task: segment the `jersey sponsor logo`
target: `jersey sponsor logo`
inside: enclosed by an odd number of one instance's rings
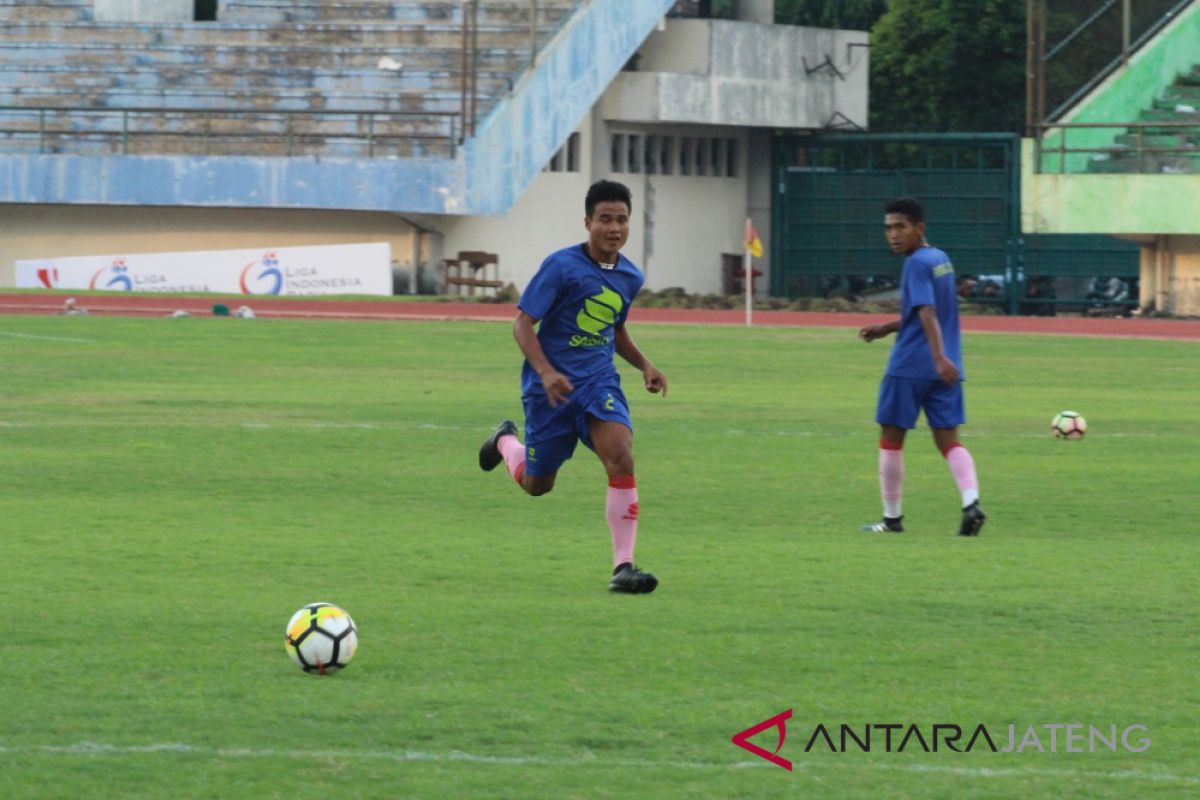
[[[572,347],[595,347],[607,345],[611,340],[607,337],[603,336],[583,335],[575,335],[569,338],[569,345]]]
[[[949,275],[951,275],[955,272],[952,263],[948,262],[943,264],[938,265],[933,268],[932,272],[934,279]]]
[[[601,336],[605,329],[615,324],[618,315],[623,307],[623,302],[619,294],[606,286],[600,293],[584,300],[584,307],[577,313],[576,324],[580,329],[596,336]]]

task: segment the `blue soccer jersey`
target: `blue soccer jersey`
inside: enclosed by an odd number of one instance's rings
[[[630,261],[621,254],[611,270],[603,267],[589,256],[584,245],[578,244],[558,251],[547,257],[521,296],[518,308],[540,322],[537,335],[542,348],[550,363],[578,386],[599,379],[618,378],[614,362],[615,346],[615,328],[625,322],[632,302],[644,283],[644,274]],[[545,393],[539,377],[526,360],[522,369],[522,393]]]
[[[947,254],[936,248],[925,246],[917,250],[905,260],[901,280],[901,325],[891,352],[886,375],[894,377],[937,380],[939,376],[918,313],[919,306],[933,306],[941,329],[945,355],[959,368],[960,380],[966,378],[963,369],[956,280],[953,266]]]

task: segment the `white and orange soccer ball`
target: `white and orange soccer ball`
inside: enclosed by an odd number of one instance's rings
[[[330,603],[319,602],[306,605],[293,614],[287,625],[285,643],[286,651],[295,664],[308,673],[319,675],[332,674],[344,668],[354,656],[358,645],[357,629],[351,616],[343,609]]]
[[[1053,418],[1051,426],[1052,432],[1056,438],[1073,440],[1083,438],[1087,429],[1087,424],[1085,418],[1075,411],[1062,411]]]

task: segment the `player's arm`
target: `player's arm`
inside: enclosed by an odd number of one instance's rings
[[[870,342],[875,340],[897,332],[900,328],[901,324],[900,318],[887,323],[868,325],[861,328],[859,332],[859,337],[865,341]]]
[[[624,324],[615,327],[615,342],[616,352],[624,359],[643,373],[645,386],[648,392],[655,393],[661,391],[665,399],[667,392],[668,384],[665,375],[652,365],[636,345],[626,327]]]
[[[929,345],[935,367],[941,380],[952,385],[959,380],[959,371],[956,365],[945,356],[942,333],[937,319],[935,306],[930,305],[922,305],[917,308],[919,320]]]
[[[538,321],[522,309],[514,322],[513,329],[514,338],[524,356],[541,380],[551,406],[556,406],[560,403],[566,401],[567,397],[574,388],[567,376],[555,369],[546,356],[534,329]]]

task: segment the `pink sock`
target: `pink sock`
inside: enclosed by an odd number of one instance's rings
[[[885,517],[896,518],[902,516],[902,487],[904,476],[903,451],[900,447],[881,440],[879,454],[879,477]]]
[[[514,480],[519,483],[524,472],[526,457],[526,449],[515,436],[501,436],[497,442],[497,448],[504,459],[507,470]]]
[[[969,506],[979,498],[978,482],[973,459],[965,447],[956,443],[943,453],[961,494],[963,507]]]
[[[638,497],[634,475],[610,477],[606,503],[606,516],[611,532],[613,548],[614,566],[627,562],[632,563],[637,530],[638,514]]]

